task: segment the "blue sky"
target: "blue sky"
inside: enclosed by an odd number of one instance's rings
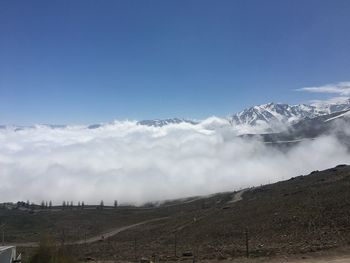
[[[79,0],[71,1],[9,1],[1,0],[0,5],[0,123],[9,124],[54,123],[89,123],[110,121],[114,119],[145,119],[175,117],[202,118],[212,115],[225,116],[249,106],[273,101],[277,102],[296,103],[325,98],[330,95],[301,92],[294,89],[345,81],[349,81],[350,63],[350,1],[333,0],[325,1],[316,0],[216,1],[192,0],[98,1]]]

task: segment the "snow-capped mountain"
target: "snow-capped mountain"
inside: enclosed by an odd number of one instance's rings
[[[340,97],[335,97],[337,98],[333,98],[327,101],[320,101],[322,100],[314,101],[312,102],[311,106],[316,108],[319,111],[326,112],[327,114],[331,114],[331,113],[345,110],[350,108],[350,98]]]
[[[291,125],[284,131],[276,133],[252,134],[245,134],[240,137],[250,138],[254,138],[253,137],[261,139],[266,143],[270,144],[273,146],[277,144],[284,146],[292,146],[305,140],[308,139],[316,138],[322,135],[327,135],[331,134],[336,136],[344,145],[350,147],[350,134],[346,131],[346,127],[350,124],[350,109],[342,111],[337,111],[333,113],[319,116],[314,118],[306,118],[302,120],[295,124]]]
[[[297,122],[305,118],[312,118],[323,115],[328,114],[339,111],[345,110],[350,108],[350,99],[349,98],[334,102],[317,101],[310,105],[302,104],[296,105],[292,105],[277,103],[272,103],[264,104],[252,107],[244,110],[231,116],[230,120],[233,125],[249,125],[251,126],[269,124],[292,124]]]
[[[162,119],[146,120],[138,121],[137,124],[140,125],[152,126],[157,127],[162,127],[171,124],[187,123],[192,124],[197,124],[197,122],[192,120],[183,119],[177,118],[170,118],[168,119]]]

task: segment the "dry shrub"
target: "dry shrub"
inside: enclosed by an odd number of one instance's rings
[[[59,246],[48,236],[43,236],[40,241],[39,247],[36,249],[32,255],[29,260],[29,263],[76,263],[77,261],[67,247],[63,246]]]

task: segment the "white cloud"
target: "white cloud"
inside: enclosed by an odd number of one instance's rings
[[[348,104],[350,100],[350,98],[348,97],[333,97],[326,100],[312,100],[310,101],[311,105],[331,105],[344,104]]]
[[[301,91],[304,91],[314,93],[320,93],[337,94],[343,96],[349,96],[350,94],[350,82],[338,82],[340,83],[329,84],[321,86],[309,87],[305,87],[297,90]]]
[[[200,125],[192,125],[184,123],[158,127],[150,127],[138,125],[134,122],[117,122],[103,126],[97,129],[87,129],[81,126],[53,129],[41,126],[16,132],[12,129],[0,130],[0,201],[32,200],[38,202],[42,200],[52,200],[56,203],[60,203],[64,200],[83,200],[87,203],[97,203],[102,199],[107,203],[112,203],[114,199],[124,202],[142,203],[148,201],[214,193],[281,180],[317,169],[323,169],[350,160],[347,150],[334,137],[324,137],[311,141],[302,143],[290,151],[284,152],[268,147],[256,140],[246,140],[236,137],[237,131],[223,121],[213,118]]]

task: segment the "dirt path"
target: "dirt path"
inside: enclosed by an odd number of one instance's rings
[[[180,231],[210,216],[218,212],[215,209],[214,211],[208,212],[205,214],[197,218],[194,218],[193,221],[188,221],[190,222],[185,223],[177,228],[177,231]],[[244,189],[235,193],[232,199],[226,203],[230,204],[235,203],[239,201],[243,200],[243,196],[242,198],[243,193],[247,191],[249,189]]]
[[[243,199],[242,195],[249,189],[243,189],[236,193],[235,194],[232,199],[233,200],[231,200],[227,203],[234,203],[242,200]]]
[[[67,245],[76,245],[87,244],[103,240],[109,238],[118,234],[119,233],[135,227],[137,227],[145,224],[162,220],[169,218],[167,217],[163,217],[159,218],[148,220],[130,225],[113,229],[89,238],[65,243]],[[23,243],[19,243],[7,244],[8,245],[20,247],[36,247],[40,244],[37,242],[27,242]]]
[[[158,221],[163,220],[169,218],[167,217],[161,217],[163,218],[158,218],[149,220],[134,224],[122,227],[107,231],[107,232],[89,238],[76,241],[67,243],[69,245],[76,245],[88,243],[91,243],[103,240],[109,238],[118,234],[119,233],[135,227],[149,223]]]

